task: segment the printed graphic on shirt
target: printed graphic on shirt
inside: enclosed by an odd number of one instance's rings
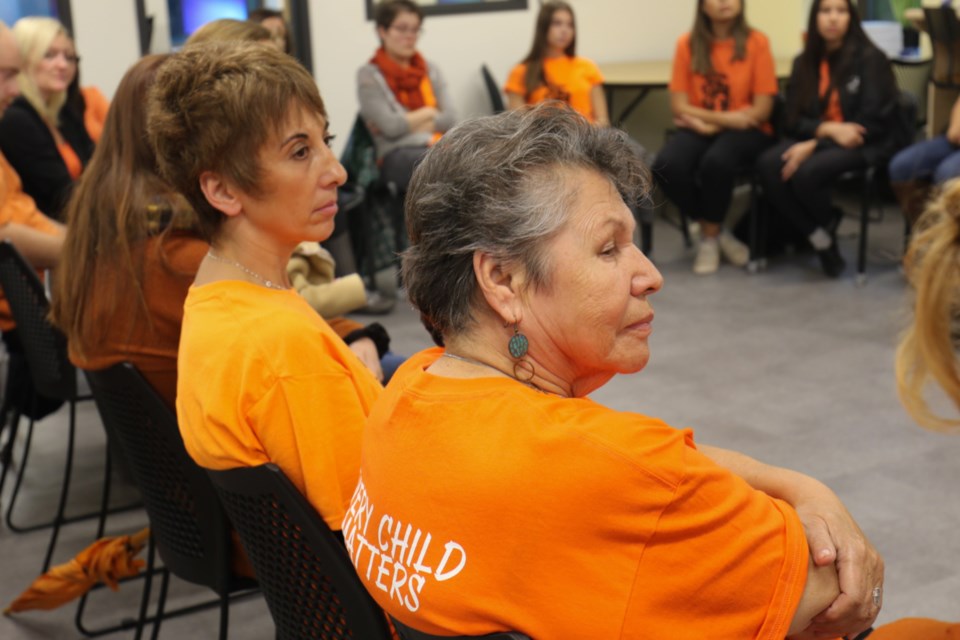
[[[570,92],[560,86],[552,84],[548,84],[547,87],[548,92],[547,95],[546,100],[558,100],[570,105],[571,96]]]
[[[348,553],[357,571],[369,587],[376,587],[409,611],[414,612],[420,608],[421,596],[428,585],[448,581],[461,573],[466,565],[467,555],[463,547],[455,541],[440,542],[429,532],[387,513],[378,513],[370,499],[361,476],[344,519],[342,529]]]
[[[730,86],[726,74],[718,73],[713,73],[703,78],[702,91],[704,108],[708,110],[719,111],[728,111],[730,103]]]

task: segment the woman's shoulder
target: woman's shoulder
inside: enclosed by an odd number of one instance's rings
[[[766,48],[770,48],[770,42],[768,36],[760,30],[753,28],[751,28],[747,38],[747,45],[755,47]]]
[[[11,133],[24,133],[44,124],[39,114],[29,102],[24,97],[20,96],[11,103],[0,118],[0,125],[7,131]]]

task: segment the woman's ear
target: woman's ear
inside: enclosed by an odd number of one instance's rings
[[[204,171],[199,178],[200,186],[209,204],[229,217],[237,215],[242,212],[242,204],[238,196],[240,191],[217,173],[212,171]]]
[[[473,258],[474,273],[481,293],[491,309],[500,316],[504,323],[514,323],[521,319],[522,296],[523,288],[526,284],[522,269],[512,265],[504,264],[489,254],[481,251],[475,251]]]

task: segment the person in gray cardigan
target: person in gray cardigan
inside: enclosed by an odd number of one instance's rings
[[[405,192],[414,168],[428,148],[455,123],[455,116],[445,83],[438,68],[424,59],[415,49],[424,17],[421,8],[411,0],[388,0],[377,5],[375,16],[376,29],[381,45],[369,62],[357,71],[358,95],[361,115],[373,137],[383,180],[396,186],[400,193]]]

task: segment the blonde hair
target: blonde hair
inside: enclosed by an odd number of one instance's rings
[[[260,24],[256,22],[225,18],[208,22],[195,31],[186,41],[185,46],[196,44],[212,42],[266,42],[272,39],[270,31]]]
[[[960,410],[960,362],[957,357],[957,347],[960,342],[960,180],[953,180],[918,220],[905,262],[909,277],[915,289],[915,319],[902,337],[896,356],[896,375],[900,399],[911,417],[924,427],[941,431],[960,430],[960,419],[943,418],[932,411],[923,393],[930,380],[940,386]]]
[[[19,74],[18,79],[21,94],[42,117],[52,126],[57,127],[60,112],[67,99],[67,89],[54,94],[48,101],[43,98],[32,76],[33,69],[44,57],[54,39],[61,34],[70,39],[70,35],[64,25],[55,19],[45,17],[32,16],[19,19],[12,28],[23,64],[24,72]]]

